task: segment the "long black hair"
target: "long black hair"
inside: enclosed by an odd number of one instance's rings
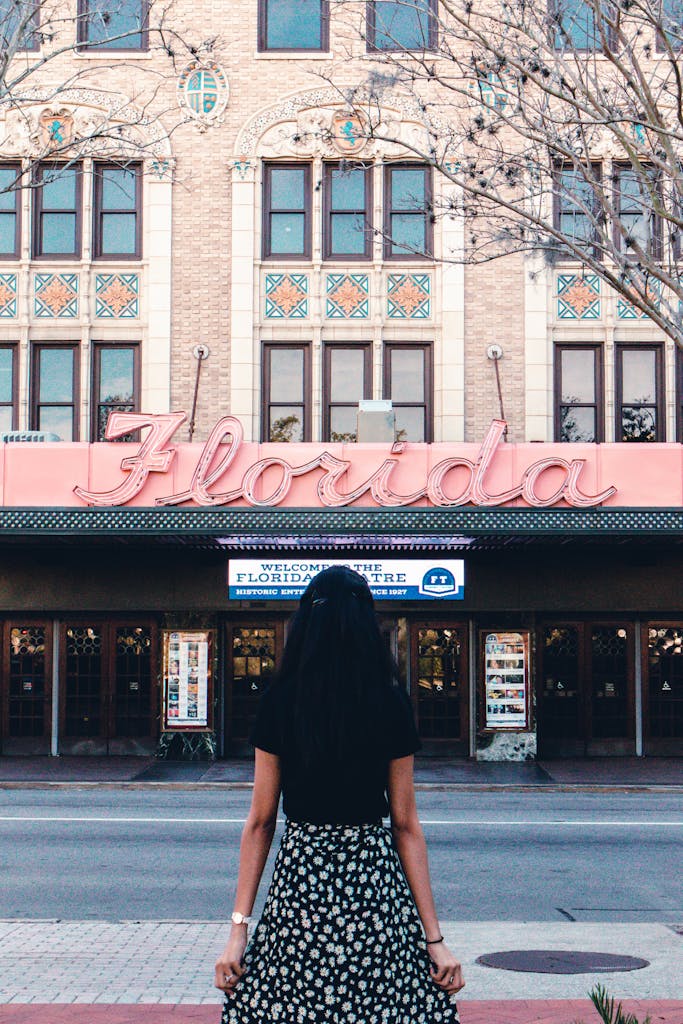
[[[316,574],[306,589],[291,623],[279,672],[274,685],[284,690],[287,721],[283,724],[293,739],[299,756],[306,764],[343,758],[377,743],[389,689],[396,679],[397,669],[378,626],[372,594],[364,577],[347,567],[333,566]]]

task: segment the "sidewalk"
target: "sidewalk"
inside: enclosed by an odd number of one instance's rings
[[[476,762],[463,758],[439,758],[417,757],[415,763],[415,778],[418,788],[479,788],[518,787],[524,789],[578,789],[599,790],[603,788],[633,789],[672,788],[683,790],[683,758],[642,758],[628,757],[572,759],[526,763],[500,762]],[[17,786],[72,783],[136,786],[174,785],[193,788],[207,786],[243,788],[250,786],[253,779],[253,761],[249,759],[231,759],[212,762],[184,762],[160,760],[153,757],[89,756],[34,757],[0,756],[0,786]]]
[[[227,921],[15,921],[0,921],[0,1019],[3,1024],[160,1024],[168,1020],[181,1024],[219,1024],[223,994],[213,987],[213,967],[229,929]],[[598,980],[642,1022],[648,1012],[655,1024],[683,1024],[683,996],[680,989],[683,938],[672,928],[659,924],[634,925],[556,922],[449,922],[442,922],[446,939],[462,961],[467,984],[458,1002],[463,1024],[597,1024],[599,1019],[586,995]],[[570,949],[639,955],[650,961],[649,967],[625,973],[572,975],[525,974],[488,968],[475,962],[483,953],[524,948]]]

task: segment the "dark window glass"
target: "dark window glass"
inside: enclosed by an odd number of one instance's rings
[[[427,345],[387,344],[385,348],[384,383],[384,397],[391,399],[395,414],[397,439],[418,442],[431,441],[431,348]]]
[[[264,412],[263,435],[265,441],[294,442],[307,440],[309,435],[308,418],[309,372],[308,368],[309,352],[307,345],[292,346],[266,345],[264,349]]]
[[[81,249],[80,228],[80,171],[78,167],[51,166],[43,165],[38,170],[38,186],[34,191],[34,256],[50,256],[79,257]]]
[[[78,401],[77,350],[76,346],[35,346],[34,353],[34,376],[33,380],[32,429],[55,433],[64,441],[72,441],[77,439],[77,417]]]
[[[309,256],[310,252],[310,166],[271,165],[264,168],[264,256],[281,257]]]
[[[660,226],[652,207],[652,197],[646,180],[632,168],[619,168],[616,173],[615,184],[617,215],[624,233],[625,237],[615,228],[617,246],[627,252],[636,244],[647,252],[658,255]],[[653,187],[658,188],[652,171]]]
[[[39,21],[39,4],[34,0],[0,0],[0,52],[7,52],[11,55],[17,51],[36,50],[40,47],[37,32]]]
[[[16,356],[16,346],[12,345],[0,346],[0,433],[8,432],[16,428],[16,370],[15,366]]]
[[[326,258],[371,258],[372,252],[371,210],[371,170],[362,166],[346,164],[342,165],[326,165],[324,178],[325,186],[325,200],[324,249]]]
[[[17,179],[21,169],[18,165],[1,165],[0,170],[0,255],[4,257],[19,256],[19,233],[20,189],[16,187]]]
[[[661,22],[661,28],[656,33],[656,44],[658,52],[671,48],[675,50],[679,49],[683,42],[683,0],[661,0],[659,15]]]
[[[327,0],[259,0],[259,50],[324,50],[328,47]]]
[[[361,399],[369,398],[371,393],[371,362],[369,345],[327,345],[324,350],[325,410],[325,439],[334,442],[355,442],[357,438],[357,416],[358,404]]]
[[[601,440],[602,401],[601,388],[601,365],[600,350],[596,347],[567,346],[556,348],[556,438],[563,442],[595,442]]]
[[[79,42],[88,47],[99,49],[126,50],[141,50],[147,47],[146,19],[147,13],[147,0],[83,0],[79,0]]]
[[[385,258],[412,258],[432,255],[432,236],[430,212],[431,198],[431,174],[429,169],[421,166],[386,167],[385,188]]]
[[[617,351],[617,394],[618,402],[616,440],[626,442],[651,442],[663,440],[661,369],[661,348],[657,346],[618,346]]]
[[[114,411],[132,412],[137,409],[138,395],[137,376],[137,345],[96,345],[94,355],[94,388],[93,405],[95,420],[92,440],[103,441],[109,414]],[[132,440],[132,435],[124,435],[118,441]]]
[[[597,239],[596,218],[596,198],[594,188],[581,172],[571,168],[563,168],[556,171],[555,180],[555,219],[557,228],[565,237],[579,245],[594,245]],[[597,176],[597,167],[593,171]]]
[[[436,41],[436,26],[433,0],[370,0],[368,7],[368,49],[381,51],[404,50],[422,50],[434,48]]]
[[[554,27],[554,44],[556,49],[585,50],[592,50],[599,47],[600,42],[595,20],[595,12],[591,3],[586,0],[551,0],[551,15]]]
[[[95,256],[100,257],[135,257],[140,255],[139,236],[141,170],[139,165],[127,168],[112,166],[96,165],[95,172]]]

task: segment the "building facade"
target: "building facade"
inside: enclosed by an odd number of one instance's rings
[[[171,59],[159,42],[153,5],[123,3],[114,22],[101,23],[99,5],[69,0],[60,32],[73,32],[73,47],[22,87],[0,114],[0,404],[4,432],[38,432],[48,439],[3,444],[1,754],[202,751],[242,755],[257,698],[277,663],[296,598],[281,589],[241,594],[228,580],[245,560],[310,566],[341,557],[389,581],[377,599],[382,625],[412,698],[426,753],[493,758],[681,753],[683,746],[683,593],[680,586],[681,368],[673,342],[597,278],[571,261],[551,268],[523,255],[466,267],[464,226],[453,184],[414,156],[424,141],[419,108],[387,91],[380,114],[391,142],[365,137],[362,119],[346,104],[342,87],[389,52],[390,0],[372,5],[363,32],[326,0],[298,0],[295,19],[286,1],[177,3],[170,16],[187,49]],[[396,443],[358,444],[357,403],[388,398],[395,414]],[[464,572],[463,591],[413,593],[403,584],[418,563],[427,571]],[[408,51],[429,43],[429,5],[393,27]],[[33,22],[14,62],[37,63],[52,43]]]

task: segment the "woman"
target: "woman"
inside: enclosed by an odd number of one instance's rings
[[[441,937],[430,884],[426,846],[416,809],[413,782],[413,755],[420,746],[408,697],[396,683],[394,668],[377,624],[370,590],[362,576],[344,567],[331,567],[318,574],[308,585],[292,623],[279,674],[262,698],[250,738],[256,749],[253,800],[242,835],[235,907],[229,940],[215,967],[215,986],[225,992],[221,1024],[327,1024],[456,1024],[459,1019],[453,995],[463,987],[462,968]],[[262,915],[248,943],[248,921],[274,833],[281,789],[286,824]],[[391,831],[381,822],[390,813]]]

